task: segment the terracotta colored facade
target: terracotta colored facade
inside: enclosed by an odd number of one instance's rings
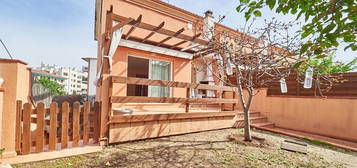
[[[19,100],[23,101],[25,103],[29,102],[31,80],[31,70],[27,68],[27,64],[23,62],[18,60],[0,59],[0,77],[4,79],[4,82],[2,87],[4,91],[0,91],[0,115],[1,113],[0,122],[0,148],[5,148],[5,152],[2,157],[10,157],[16,155],[15,148],[15,132],[16,110],[16,101]]]

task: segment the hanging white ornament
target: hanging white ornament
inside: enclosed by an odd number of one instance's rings
[[[314,68],[310,67],[306,70],[304,84],[304,88],[312,88],[313,73],[313,69]]]
[[[285,79],[286,78],[282,78],[281,77],[280,82],[281,93],[287,93],[287,85]]]
[[[229,59],[227,60],[226,71],[227,75],[232,75],[233,74],[233,70],[232,65],[230,60]]]

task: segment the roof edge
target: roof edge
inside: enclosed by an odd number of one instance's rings
[[[24,65],[28,65],[29,64],[25,62],[17,59],[10,59],[0,58],[0,63],[19,63]]]

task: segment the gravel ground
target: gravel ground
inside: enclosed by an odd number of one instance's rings
[[[105,148],[102,152],[48,161],[17,165],[14,167],[34,167],[38,168],[57,167],[127,167],[133,168],[142,167],[146,168],[155,167],[182,167],[186,168],[195,167],[258,167],[256,168],[272,167],[357,167],[357,153],[339,150],[333,150],[326,147],[308,145],[308,154],[303,154],[285,151],[279,148],[284,139],[292,138],[267,132],[257,131],[253,131],[253,135],[261,138],[265,138],[265,145],[259,146],[232,142],[227,139],[227,135],[242,133],[242,129],[224,129],[222,130],[210,131],[183,135],[160,138],[148,140],[125,143]]]

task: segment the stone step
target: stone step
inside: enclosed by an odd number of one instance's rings
[[[274,128],[275,124],[270,122],[262,122],[260,123],[255,123],[250,126],[255,127],[263,127],[270,128]]]

